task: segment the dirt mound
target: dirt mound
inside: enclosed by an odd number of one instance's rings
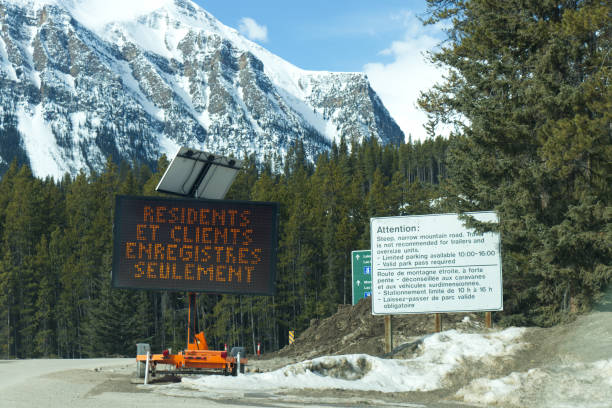
[[[281,357],[297,361],[327,355],[356,354],[367,354],[381,357],[384,353],[384,316],[371,314],[371,297],[359,301],[358,305],[339,305],[337,313],[325,319],[312,319],[309,328],[302,333],[298,333],[294,343],[285,347],[277,352],[268,354],[263,358],[276,358]],[[393,347],[395,348],[405,343],[411,342],[420,337],[433,332],[435,328],[434,315],[416,314],[414,315],[396,315],[392,317]],[[463,330],[478,330],[484,327],[484,313],[456,313],[442,315],[442,330],[459,328]]]

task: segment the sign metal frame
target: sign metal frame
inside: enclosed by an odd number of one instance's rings
[[[242,167],[242,161],[234,158],[221,156],[187,147],[181,147],[171,162],[157,185],[156,190],[167,194],[206,199],[223,199],[233,182],[238,172]]]

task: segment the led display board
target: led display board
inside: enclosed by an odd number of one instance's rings
[[[116,196],[112,282],[114,287],[156,290],[264,295],[273,295],[275,291],[275,280],[278,203],[191,199],[172,199],[152,197]]]

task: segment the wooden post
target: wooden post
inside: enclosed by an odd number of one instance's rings
[[[385,336],[385,353],[390,353],[392,350],[393,341],[392,340],[392,332],[391,315],[386,315],[384,316]]]
[[[485,313],[485,327],[488,328],[492,328],[492,312],[488,311],[486,312]]]
[[[435,332],[437,333],[441,332],[441,314],[437,313],[435,315]]]

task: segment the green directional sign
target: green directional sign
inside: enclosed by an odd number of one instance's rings
[[[353,297],[352,304],[354,305],[358,303],[360,299],[371,296],[372,290],[372,277],[371,254],[371,250],[359,250],[357,251],[352,251],[352,279]]]

